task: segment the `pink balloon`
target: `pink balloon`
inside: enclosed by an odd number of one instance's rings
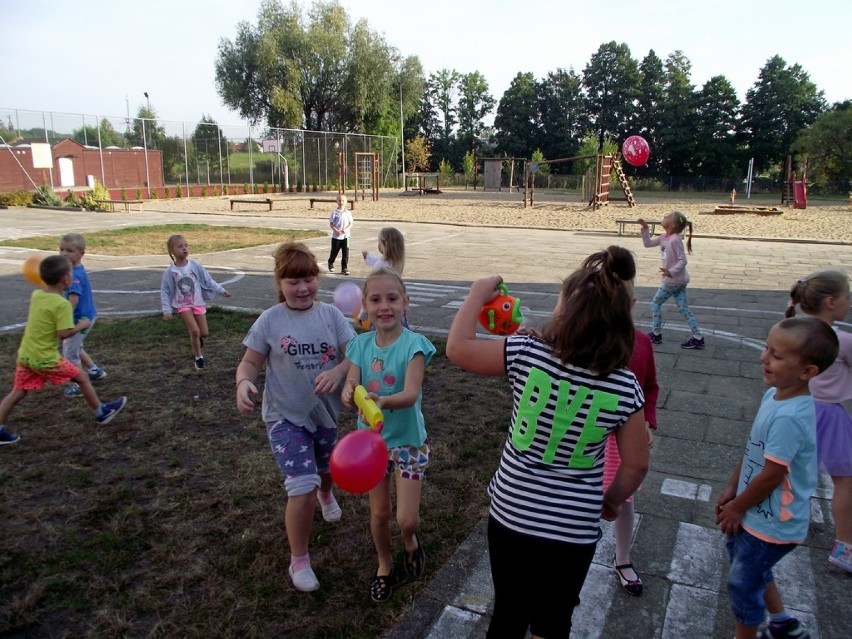
[[[339,284],[333,294],[333,304],[347,316],[361,308],[362,295],[361,291],[357,284],[350,282]]]
[[[622,154],[627,162],[635,166],[641,166],[647,163],[650,155],[650,149],[646,140],[639,135],[634,135],[627,138],[624,142],[622,148]]]
[[[330,472],[335,483],[349,493],[366,493],[373,489],[385,475],[388,463],[388,448],[381,435],[372,429],[359,429],[346,434],[333,448],[330,458]]]

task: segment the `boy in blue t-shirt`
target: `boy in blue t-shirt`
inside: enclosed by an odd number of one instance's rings
[[[736,639],[806,638],[810,636],[797,619],[787,613],[771,571],[777,562],[805,540],[809,524],[809,500],[815,491],[817,479],[815,406],[809,390],[809,381],[833,363],[838,353],[838,339],[828,324],[811,316],[785,319],[772,327],[760,359],[765,383],[771,387],[765,393],[753,423],[743,458],[716,503],[716,522],[727,536],[726,543],[730,561],[728,588],[736,624]],[[767,609],[770,614],[768,628],[758,633],[759,626],[764,622]]]
[[[85,253],[86,243],[82,234],[70,233],[61,237],[59,253],[70,259],[73,268],[71,286],[63,293],[72,305],[75,324],[83,319],[89,320],[89,328],[63,340],[62,348],[64,357],[80,368],[85,367],[91,381],[103,379],[106,375],[106,371],[96,365],[83,348],[83,342],[93,328],[97,314],[92,291],[86,270],[82,263],[82,259]],[[82,397],[82,391],[77,383],[72,382],[64,391],[66,397]]]

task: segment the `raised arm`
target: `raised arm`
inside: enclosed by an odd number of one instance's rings
[[[448,335],[446,352],[448,359],[461,368],[480,375],[500,376],[505,374],[504,339],[477,339],[476,330],[479,315],[483,306],[499,294],[497,286],[504,281],[498,274],[475,281],[472,285],[469,293],[453,321]]]

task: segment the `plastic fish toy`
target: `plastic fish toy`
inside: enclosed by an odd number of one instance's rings
[[[524,321],[520,305],[520,299],[509,295],[507,286],[501,283],[498,287],[500,294],[483,307],[479,317],[479,321],[483,328],[494,334],[503,336],[515,333]]]

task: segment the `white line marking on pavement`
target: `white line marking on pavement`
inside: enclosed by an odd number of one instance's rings
[[[661,494],[680,498],[696,500],[707,502],[711,496],[712,487],[708,485],[704,484],[699,485],[694,483],[670,478],[665,478],[660,489]]]

